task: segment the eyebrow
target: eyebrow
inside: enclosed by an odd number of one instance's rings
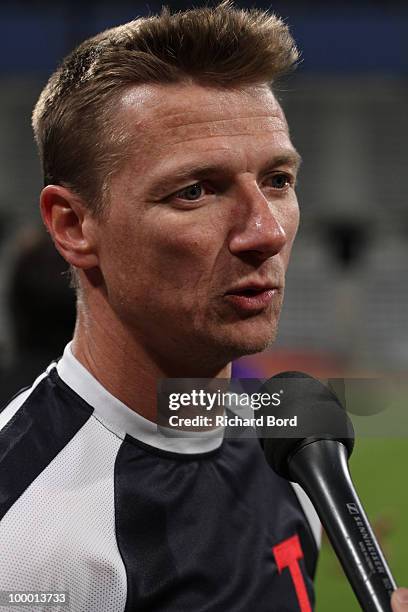
[[[161,195],[166,192],[170,192],[172,188],[176,188],[179,183],[190,180],[201,180],[208,177],[222,174],[231,175],[231,170],[226,164],[220,163],[215,164],[211,163],[207,164],[194,163],[182,166],[174,169],[166,171],[166,175],[155,180],[151,190],[151,195]],[[262,166],[262,173],[275,167],[282,166],[290,166],[296,173],[302,162],[300,154],[294,149],[284,153],[280,154],[272,158]]]

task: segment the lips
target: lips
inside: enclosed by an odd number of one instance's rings
[[[225,298],[233,305],[235,309],[244,314],[248,314],[258,311],[265,310],[277,297],[281,290],[280,286],[269,283],[253,283],[240,284],[225,292]]]
[[[266,291],[273,290],[274,288],[275,287],[271,287],[267,286],[269,287],[246,287],[239,289],[234,289],[227,292],[226,295],[240,295],[248,297],[252,297],[256,295],[258,295]]]
[[[265,291],[274,290],[280,290],[280,284],[265,280],[266,281],[256,280],[251,281],[247,280],[238,284],[234,286],[225,293],[225,295],[245,295],[249,296],[261,293]]]

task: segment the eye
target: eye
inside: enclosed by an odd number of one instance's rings
[[[282,190],[288,187],[292,184],[292,180],[290,176],[288,174],[284,173],[276,173],[270,177],[270,182],[271,186],[275,189]]]
[[[193,183],[169,195],[164,201],[178,208],[185,209],[194,209],[206,204],[207,204],[215,193],[214,188],[205,181],[202,181]]]
[[[200,183],[195,183],[175,193],[174,196],[183,199],[190,201],[195,201],[199,199],[204,193],[204,186]]]

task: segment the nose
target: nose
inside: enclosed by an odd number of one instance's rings
[[[234,225],[229,238],[229,248],[231,253],[238,256],[253,254],[258,259],[263,260],[279,253],[287,243],[287,235],[277,217],[278,207],[267,199],[257,186],[253,186],[238,198],[236,213],[234,219]]]

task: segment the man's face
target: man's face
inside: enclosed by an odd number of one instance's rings
[[[238,90],[215,89],[195,85],[133,86],[122,97],[117,112],[117,122],[129,132],[130,145],[124,165],[111,181],[109,211],[98,227],[99,262],[110,307],[132,335],[149,351],[165,361],[202,365],[210,363],[224,365],[233,358],[262,350],[275,338],[283,296],[285,273],[298,224],[298,206],[294,188],[298,157],[291,143],[284,115],[272,93],[265,87],[249,87]]]

